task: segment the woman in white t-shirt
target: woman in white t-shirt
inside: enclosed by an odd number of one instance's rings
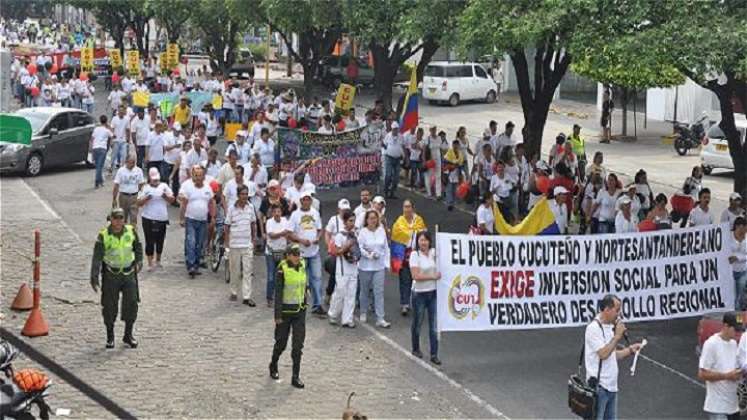
[[[427,231],[421,231],[416,235],[417,249],[410,256],[410,268],[413,280],[412,287],[412,299],[414,310],[413,322],[411,327],[412,345],[412,354],[419,358],[423,357],[420,348],[420,330],[422,318],[427,311],[428,320],[431,362],[437,365],[441,364],[438,354],[438,340],[436,326],[437,299],[436,295],[437,283],[441,276],[437,269],[435,250],[431,247],[432,243],[431,237]]]
[[[591,223],[591,233],[614,233],[614,227],[616,212],[617,199],[620,194],[620,190],[617,176],[614,174],[609,174],[607,178],[605,188],[598,192],[593,202],[591,209],[591,213],[588,217]]]
[[[380,222],[381,218],[379,211],[372,209],[367,211],[364,216],[365,226],[361,227],[358,234],[358,242],[361,252],[361,258],[359,265],[358,277],[360,285],[359,301],[360,305],[360,322],[364,324],[367,320],[367,314],[369,307],[370,290],[373,289],[373,295],[374,311],[376,315],[376,326],[383,328],[390,328],[390,323],[385,320],[384,303],[384,288],[385,274],[389,260],[389,248],[386,230]]]
[[[495,217],[493,211],[493,193],[487,192],[481,196],[481,203],[478,208],[476,214],[476,222],[481,234],[486,235],[491,235],[494,233]]]
[[[160,174],[157,168],[150,168],[148,176],[148,182],[141,190],[137,200],[137,205],[142,208],[141,214],[143,230],[145,238],[145,252],[148,262],[148,272],[152,271],[156,268],[162,268],[161,263],[161,259],[168,221],[168,205],[174,202],[175,198],[171,189],[166,183],[161,182]],[[154,263],[154,252],[155,254],[155,266]]]
[[[272,307],[275,290],[275,276],[277,265],[283,258],[287,245],[287,238],[292,232],[288,219],[282,216],[282,207],[278,204],[271,204],[270,209],[271,217],[266,220],[265,229],[267,240],[265,250],[265,255],[267,271],[266,296],[268,307]]]

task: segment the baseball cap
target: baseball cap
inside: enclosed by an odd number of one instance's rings
[[[550,170],[549,166],[545,161],[541,160],[536,163],[536,168],[540,170],[545,172],[549,172]]]
[[[386,203],[385,199],[381,196],[377,196],[371,201],[374,203],[378,204],[382,204],[386,205]]]
[[[157,168],[151,167],[148,173],[150,179],[156,179],[160,180],[160,173]]]
[[[123,209],[118,207],[116,208],[112,208],[110,213],[110,217],[113,218],[123,218],[125,217],[125,213]]]
[[[305,190],[301,192],[300,195],[299,199],[307,198],[312,198],[312,192],[309,190]]]
[[[292,243],[287,247],[286,252],[288,254],[300,255],[301,249],[300,251],[300,246],[296,243]]]
[[[172,126],[173,130],[179,131],[182,130],[182,127],[180,123],[178,122],[174,122]]]
[[[339,200],[338,203],[338,209],[343,210],[348,210],[351,208],[350,204],[348,200],[343,198],[344,199]]]
[[[395,121],[391,123],[391,128],[394,129],[399,128],[399,124]]]
[[[736,313],[732,312],[726,312],[723,317],[723,324],[733,327],[738,331],[744,331],[744,326],[740,319],[738,319]]]
[[[273,180],[270,180],[267,186],[269,187],[267,188],[278,188],[280,185],[279,181],[275,179],[271,179]]]
[[[729,195],[729,199],[730,201],[735,200],[742,200],[742,195],[737,192],[733,192]]]
[[[632,200],[627,196],[625,196],[621,198],[620,203],[622,205],[627,205],[632,203]]]
[[[553,194],[556,196],[562,194],[568,194],[569,192],[565,187],[561,186],[556,186],[553,190]]]

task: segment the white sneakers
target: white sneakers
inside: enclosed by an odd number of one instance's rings
[[[360,324],[361,323],[366,323],[367,321],[367,315],[365,314],[361,314],[359,317]]]

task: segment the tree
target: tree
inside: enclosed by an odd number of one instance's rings
[[[29,17],[49,17],[52,13],[52,3],[46,0],[4,0],[0,9],[0,15],[5,19],[10,19],[18,21],[23,21]]]
[[[375,88],[379,97],[387,108],[391,109],[392,89],[397,73],[405,61],[422,50],[421,66],[418,71],[421,76],[424,67],[439,47],[447,32],[451,30],[456,17],[464,6],[464,0],[444,0],[435,2],[427,0],[389,0],[383,1],[347,0],[344,8],[345,26],[352,35],[367,45],[373,57],[375,77]]]
[[[126,2],[119,0],[65,0],[63,3],[86,10],[93,14],[98,25],[106,30],[111,36],[115,43],[115,47],[119,49],[123,57],[124,53],[124,35],[129,25],[130,11],[130,7]]]
[[[149,44],[150,40],[150,28],[149,21],[153,18],[154,14],[153,10],[149,7],[148,0],[120,0],[119,3],[125,3],[127,8],[129,25],[135,34],[135,41],[141,57],[146,57],[149,53],[150,48]]]
[[[747,141],[743,143],[735,124],[735,102],[739,102],[744,110],[747,106],[747,0],[704,1],[694,0],[666,0],[659,3],[657,18],[650,30],[651,36],[667,47],[666,51],[680,71],[695,82],[714,93],[718,99],[721,115],[719,126],[726,136],[730,153],[734,166],[734,190],[747,197]]]
[[[174,43],[178,41],[186,23],[192,17],[193,7],[192,8],[193,0],[148,0],[147,6],[152,12],[154,17],[159,24],[165,28],[167,33],[169,42]]]
[[[307,95],[311,92],[313,81],[317,71],[320,59],[332,52],[342,33],[342,0],[307,0],[295,1],[292,8],[288,8],[288,2],[284,0],[262,0],[261,9],[265,21],[270,24],[272,31],[279,33],[294,60],[302,65],[304,72],[304,88]],[[294,33],[298,35],[298,48],[293,48],[292,37]]]
[[[247,28],[250,21],[256,18],[255,14],[259,7],[259,0],[225,0],[221,1],[209,0],[196,0],[190,3],[194,9],[191,22],[199,28],[202,33],[211,62],[211,68],[215,71],[227,72],[235,62],[239,33]]]

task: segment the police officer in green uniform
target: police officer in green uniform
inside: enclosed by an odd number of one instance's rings
[[[99,273],[102,277],[101,296],[102,312],[107,333],[106,349],[114,348],[114,325],[117,316],[120,292],[122,295],[122,319],[125,323],[125,333],[122,341],[132,348],[136,348],[138,343],[133,334],[133,327],[137,316],[139,297],[137,274],[142,267],[143,256],[142,245],[133,226],[124,224],[124,209],[116,208],[110,212],[110,225],[100,231],[94,248],[91,270],[90,280],[93,290],[97,293],[99,286]]]
[[[292,330],[292,348],[291,352],[292,364],[292,385],[297,388],[304,388],[304,384],[299,378],[302,351],[305,338],[306,298],[308,283],[305,264],[300,255],[300,248],[298,244],[291,244],[287,250],[285,258],[279,263],[276,275],[275,297],[274,301],[275,341],[271,362],[269,366],[270,378],[279,379],[278,366],[278,361],[287,344],[288,338]]]
[[[573,132],[569,139],[572,147],[573,153],[577,156],[580,180],[581,181],[585,181],[585,171],[587,163],[587,160],[585,148],[585,140],[580,136],[581,126],[575,123],[573,127]]]

